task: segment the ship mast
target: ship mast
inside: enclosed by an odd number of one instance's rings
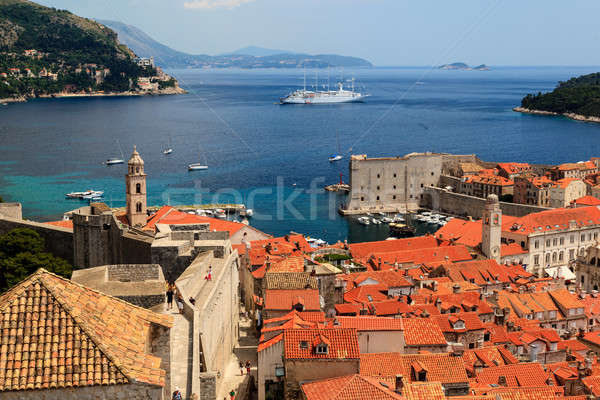
[[[303,89],[305,93],[306,91],[306,68],[304,65],[304,87]]]

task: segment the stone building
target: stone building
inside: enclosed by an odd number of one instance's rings
[[[500,250],[501,242],[502,211],[500,209],[497,195],[492,194],[488,196],[483,213],[482,224],[482,236],[481,249],[484,255],[488,258],[490,258],[500,262],[501,252]]]
[[[566,178],[571,178],[584,179],[588,175],[593,174],[598,172],[598,167],[594,161],[584,161],[586,162],[568,163],[562,164],[557,166],[549,170],[553,180],[558,180]]]
[[[456,155],[433,153],[412,153],[401,157],[369,158],[365,155],[352,155],[350,162],[350,181],[351,189],[348,202],[341,211],[348,214],[364,212],[370,210],[388,211],[392,212],[401,210],[416,209],[423,196],[423,187],[437,186],[441,175],[445,169],[459,169],[459,163],[470,162],[477,163],[475,155]]]
[[[503,177],[489,174],[482,174],[480,175],[474,175],[463,177],[458,188],[458,192],[472,196],[487,198],[489,194],[494,194],[499,197],[506,196],[512,196],[514,192],[514,183],[513,181]]]
[[[80,285],[41,269],[0,297],[0,310],[4,316],[0,322],[0,339],[3,344],[0,354],[0,398],[9,400],[45,399],[62,400],[74,398],[86,400],[97,400],[123,398],[138,400],[149,399],[157,400],[170,399],[170,330],[173,322],[172,317],[154,313]]]
[[[571,202],[584,196],[587,194],[587,186],[581,179],[573,178],[564,178],[557,181],[550,187],[550,207],[557,208],[569,206]]]
[[[586,249],[584,255],[578,256],[575,268],[576,279],[579,287],[586,292],[596,291],[600,290],[600,246],[596,243]]]
[[[514,178],[514,187],[513,202],[519,204],[537,205],[543,207],[550,207],[550,190],[554,182],[544,176],[541,177],[530,174],[528,175],[518,176]]]

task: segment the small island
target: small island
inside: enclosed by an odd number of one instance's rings
[[[152,59],[140,59],[127,47],[119,43],[115,32],[103,25],[91,20],[79,17],[67,11],[46,7],[24,0],[0,0],[0,102],[4,103],[44,97],[125,96],[136,96],[152,94],[176,94],[185,93],[176,80],[155,66]]]
[[[518,112],[542,115],[561,115],[574,120],[589,122],[600,122],[600,73],[594,73],[571,79],[565,82],[560,82],[552,92],[546,93],[528,94],[521,100],[521,106],[513,109]]]
[[[454,70],[477,71],[489,71],[490,69],[487,65],[483,64],[476,66],[472,67],[465,63],[461,62],[455,62],[457,63],[445,64],[440,66],[439,69],[446,70]]]

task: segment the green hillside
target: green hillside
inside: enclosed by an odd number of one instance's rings
[[[522,99],[521,106],[526,109],[561,113],[572,113],[590,117],[600,117],[600,73],[595,73],[573,78],[565,82],[559,82],[558,86],[551,92],[547,93],[529,94]]]
[[[94,21],[79,17],[67,11],[42,6],[26,0],[0,0],[0,98],[21,96],[32,97],[64,91],[81,92],[103,91],[108,92],[120,92],[136,89],[137,79],[142,76],[153,76],[157,72],[152,68],[140,68],[134,61],[135,54],[125,46],[118,43],[116,32]]]

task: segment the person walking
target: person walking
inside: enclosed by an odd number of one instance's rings
[[[229,393],[230,397],[230,400],[235,400],[235,391],[232,389]]]
[[[248,375],[250,375],[251,368],[251,364],[250,360],[247,360],[245,365],[246,367],[247,376]]]
[[[209,266],[208,271],[208,272],[205,279],[208,281],[211,281],[212,279],[212,266]]]
[[[173,400],[182,400],[182,396],[180,391],[181,390],[177,389],[173,392],[172,399]]]
[[[173,285],[170,283],[169,283],[166,294],[167,298],[167,309],[172,309],[174,292],[173,289]]]
[[[243,361],[239,361],[240,375],[243,376],[244,374],[244,366],[242,362]]]
[[[179,295],[178,293],[177,299],[177,303],[178,309],[180,314],[183,314],[184,304],[184,300],[180,293]]]

